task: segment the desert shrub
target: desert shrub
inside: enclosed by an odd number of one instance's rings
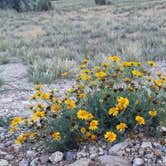
[[[20,12],[34,10],[47,10],[51,8],[51,1],[49,0],[0,0],[0,8],[13,8]]]
[[[98,5],[105,5],[106,4],[106,0],[95,0],[95,3]]]
[[[11,132],[14,132],[18,127],[22,127],[28,131],[18,137],[15,143],[18,144],[25,142],[34,143],[39,146],[43,145],[51,151],[59,150],[63,151],[79,147],[79,145],[89,142],[103,141],[114,142],[119,141],[131,135],[144,132],[147,136],[157,133],[157,128],[160,124],[165,114],[166,98],[166,76],[161,73],[151,73],[151,66],[155,67],[156,63],[152,61],[145,63],[130,61],[123,61],[117,56],[110,56],[108,61],[104,62],[98,66],[94,66],[93,63],[86,59],[82,61],[79,67],[80,71],[77,75],[75,83],[71,89],[66,92],[64,97],[58,98],[57,99],[55,91],[45,92],[42,89],[43,85],[40,84],[35,86],[36,91],[30,99],[36,101],[36,104],[28,106],[33,111],[33,115],[28,119],[21,119],[19,116],[12,120],[11,125]],[[62,75],[67,76],[67,72]]]

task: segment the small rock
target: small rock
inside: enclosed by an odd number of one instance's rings
[[[28,150],[26,156],[29,158],[34,158],[36,156],[36,152],[32,151],[33,150]]]
[[[13,146],[14,150],[16,153],[19,152],[22,146],[20,145],[18,145],[14,144]]]
[[[78,152],[77,155],[77,159],[84,158],[88,156],[89,156],[89,154],[83,150],[83,151]]]
[[[89,166],[89,165],[91,161],[92,160],[85,158],[81,158],[83,159],[80,159],[71,164],[68,165],[70,166]]]
[[[58,162],[62,161],[63,157],[63,153],[58,151],[54,153],[49,157],[49,160],[54,164],[58,163]]]
[[[65,160],[69,161],[73,161],[76,157],[76,153],[71,151],[69,151],[64,154],[65,156]]]
[[[89,149],[89,153],[92,154],[97,153],[98,149],[97,150],[96,146],[90,146]]]
[[[104,155],[104,151],[103,148],[99,147],[99,149],[97,150],[99,150],[98,154],[100,155]]]
[[[166,152],[166,146],[163,146],[159,145],[155,147],[157,148],[156,149],[163,152]]]
[[[49,159],[49,155],[44,155],[39,158],[42,164],[43,164],[47,163]]]
[[[142,166],[144,164],[144,160],[140,158],[135,158],[133,161],[133,166]]]
[[[36,158],[32,160],[30,164],[30,166],[37,166],[39,164],[38,160],[40,159]]]
[[[7,160],[1,159],[0,160],[0,166],[8,166],[9,164]]]
[[[152,148],[152,146],[151,142],[143,142],[141,146],[143,148]]]
[[[5,152],[0,150],[0,156],[4,156],[9,154]]]
[[[99,158],[99,159],[101,163],[101,165],[107,166],[111,166],[112,164],[120,166],[131,166],[131,162],[130,161],[119,156],[105,155],[100,157]]]
[[[96,153],[92,154],[91,153],[89,157],[91,157],[89,158],[93,160],[99,155]]]
[[[14,159],[14,156],[9,154],[5,156],[6,161],[7,160],[11,160]]]
[[[29,164],[30,163],[26,160],[24,159],[19,162],[19,166],[28,166]]]

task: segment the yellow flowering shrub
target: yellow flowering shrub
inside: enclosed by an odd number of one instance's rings
[[[157,65],[154,61],[149,61],[145,63],[130,61],[123,61],[117,56],[110,56],[107,61],[102,62],[100,66],[94,66],[90,60],[84,59],[79,66],[79,72],[75,80],[73,87],[66,92],[64,97],[58,98],[57,99],[55,91],[43,92],[43,85],[40,84],[35,86],[36,91],[30,99],[35,101],[37,103],[28,107],[33,111],[33,115],[28,119],[23,119],[19,117],[14,118],[11,122],[11,132],[15,132],[19,126],[27,130],[25,134],[19,135],[15,143],[19,144],[20,143],[31,142],[39,145],[43,145],[50,150],[63,150],[76,148],[81,144],[88,142],[92,142],[100,140],[111,142],[119,141],[128,136],[134,132],[139,132],[140,129],[146,133],[151,135],[157,131],[156,128],[162,123],[162,119],[165,115],[166,99],[166,76],[161,73],[151,74],[151,67],[157,67]],[[63,73],[63,77],[67,75],[67,73]]]

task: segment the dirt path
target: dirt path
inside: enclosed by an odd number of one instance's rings
[[[0,65],[0,78],[5,82],[3,86],[0,89],[0,116],[7,116],[11,115],[18,116],[26,116],[32,114],[26,108],[30,103],[29,99],[33,92],[33,88],[34,86],[32,83],[28,82],[27,73],[27,67],[21,63],[22,62],[17,59],[13,59],[9,64]],[[56,89],[57,93],[58,96],[62,95],[65,90],[70,88],[73,82],[72,80],[57,80],[56,83],[51,84],[49,85],[45,85],[45,90]]]

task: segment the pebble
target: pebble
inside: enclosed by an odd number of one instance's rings
[[[49,160],[49,155],[42,155],[39,159],[41,162],[43,164],[47,163]]]
[[[69,151],[64,154],[65,160],[69,161],[73,161],[76,157],[76,152]]]
[[[9,164],[7,160],[1,159],[0,160],[0,166],[8,166]]]
[[[143,166],[144,162],[145,161],[141,158],[135,158],[133,161],[133,166]]]
[[[34,158],[36,156],[36,152],[31,150],[28,150],[26,156],[29,158]]]
[[[24,159],[19,162],[19,166],[29,166],[29,162],[26,160]]]
[[[71,164],[68,165],[70,166],[89,166],[91,161],[92,160],[85,158],[81,158],[83,159],[80,159]]]
[[[143,142],[141,146],[143,148],[152,148],[152,146],[151,142]]]
[[[49,159],[53,164],[55,164],[63,160],[63,153],[58,151],[54,153],[49,157]]]

